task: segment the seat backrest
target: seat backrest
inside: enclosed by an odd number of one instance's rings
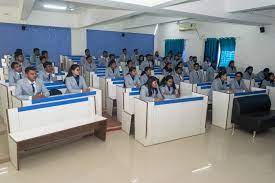
[[[271,106],[271,102],[269,96],[265,94],[263,95],[258,95],[250,96],[235,98],[233,102],[233,107],[232,116],[244,114],[246,114],[258,112],[265,112],[269,111]]]

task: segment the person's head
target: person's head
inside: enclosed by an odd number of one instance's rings
[[[177,67],[179,67],[183,69],[184,65],[183,62],[179,62],[176,66]]]
[[[246,72],[250,74],[254,73],[253,72],[253,68],[254,67],[250,66],[246,68],[245,71]]]
[[[166,85],[169,87],[171,87],[175,88],[175,84],[174,81],[173,76],[169,75],[165,77],[164,77],[162,81],[162,84],[163,86]]]
[[[125,47],[123,50],[122,48],[122,53],[125,54],[127,54],[127,49]]]
[[[197,56],[193,56],[193,58],[192,58],[194,63],[197,63]]]
[[[238,82],[239,81],[242,79],[243,75],[243,73],[242,72],[238,72],[236,73],[235,74],[235,78]]]
[[[182,58],[182,53],[180,52],[179,51],[177,55],[180,57],[178,58]]]
[[[38,57],[40,58],[40,63],[44,64],[46,62],[46,58],[47,57],[43,56]]]
[[[32,82],[34,82],[36,80],[37,76],[36,68],[34,67],[27,67],[25,70],[25,74],[28,79]]]
[[[116,67],[116,61],[115,60],[111,60],[109,63],[108,67],[112,68],[110,69],[115,69]]]
[[[197,63],[195,63],[194,66],[194,70],[198,71],[200,68],[199,64]]]
[[[80,75],[80,66],[77,64],[73,64],[70,68],[68,72],[68,73],[67,77],[71,77],[72,76],[76,77]]]
[[[132,76],[136,76],[137,74],[136,67],[132,67],[130,68],[129,69],[129,74]]]
[[[43,64],[44,70],[48,73],[53,73],[54,69],[53,64],[50,62],[46,62]]]
[[[168,62],[165,66],[166,71],[167,69],[171,70],[173,66],[172,67],[172,63]]]
[[[138,58],[140,62],[144,61],[144,55],[139,55],[139,58]]]
[[[151,67],[145,67],[144,71],[143,71],[142,75],[146,74],[147,76],[151,76],[151,69],[152,71]]]
[[[15,53],[22,53],[23,55],[23,50],[19,48],[18,47],[15,51]]]
[[[159,57],[159,52],[157,50],[155,53],[156,58],[157,57]]]
[[[24,61],[24,57],[22,53],[19,52],[15,54],[15,61],[20,62],[18,63],[23,63]]]
[[[40,54],[40,49],[39,48],[35,48],[34,47],[33,52],[35,56],[39,56]]]
[[[134,54],[137,55],[138,55],[139,51],[138,53],[138,49],[134,49]]]
[[[128,60],[127,63],[127,67],[130,68],[134,66],[132,60]]]
[[[16,62],[12,62],[11,67],[15,72],[21,73],[22,71],[22,67],[20,63]]]
[[[147,81],[147,85],[150,91],[150,87],[152,89],[154,89],[158,88],[158,79],[156,77],[152,76],[150,76]]]
[[[93,60],[92,56],[88,56],[87,55],[86,60],[90,65],[93,61]]]
[[[223,81],[226,81],[227,80],[227,76],[226,71],[222,70],[223,71],[219,71],[216,77],[216,79],[219,78]]]
[[[85,49],[85,56],[89,56],[90,54],[90,50],[89,49]]]
[[[189,61],[192,61],[193,60],[193,56],[189,56]]]
[[[205,58],[204,62],[209,63],[210,62],[209,58]]]
[[[175,71],[177,74],[181,75],[183,70],[182,67],[176,66]]]
[[[235,67],[235,64],[233,60],[232,59],[229,63],[229,67],[233,67],[231,68]]]
[[[115,60],[115,55],[114,54],[110,54],[109,56],[110,60]]]
[[[107,51],[103,51],[103,57],[106,58],[108,57],[108,52]]]
[[[149,54],[146,55],[146,60],[149,61],[151,60],[151,55]]]
[[[275,78],[274,73],[270,72],[269,74],[268,72],[268,76],[267,80],[272,81],[274,81]]]
[[[168,63],[169,62],[169,58],[168,57],[164,57],[163,60],[164,63]]]
[[[46,57],[47,59],[48,57],[48,51],[44,50],[41,52],[41,55]]]
[[[171,58],[173,57],[173,51],[171,49],[168,53],[168,57]]]
[[[270,71],[270,69],[268,68],[266,68],[262,71],[265,73],[269,73]]]
[[[180,58],[178,54],[175,55],[175,59],[176,61],[180,60]]]

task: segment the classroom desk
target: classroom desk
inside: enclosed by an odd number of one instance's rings
[[[235,73],[229,73],[231,74],[227,74],[227,80],[228,84],[231,80],[235,79]]]
[[[275,87],[267,86],[266,88],[268,92],[269,98],[270,96],[271,106],[271,110],[275,110]]]
[[[251,88],[252,92],[248,92],[232,93],[234,94],[223,92],[213,91],[212,111],[212,124],[221,128],[226,129],[232,128],[231,119],[232,114],[233,102],[234,98],[244,97],[249,96],[256,95],[260,95],[267,94],[267,90],[266,90],[253,87]]]
[[[205,133],[205,129],[207,106],[207,102],[208,98],[207,96],[193,93],[192,96],[187,96],[182,98],[172,99],[156,102],[147,102],[143,101],[138,98],[135,98],[135,139],[139,142],[145,146],[148,146],[170,141],[182,138],[188,137]],[[173,117],[171,120],[171,115]]]
[[[97,68],[96,72],[90,72],[89,75],[85,75],[86,78],[85,79],[87,84],[91,87],[95,88],[99,88],[99,78],[101,77],[105,77],[106,68],[102,67],[101,68]]]
[[[106,103],[107,113],[112,116],[113,116],[113,113],[114,101],[116,101],[117,97],[117,86],[124,87],[124,78],[107,78],[106,81]],[[121,117],[121,115],[119,116]],[[121,118],[119,119],[121,120]]]
[[[0,70],[0,80],[5,80],[4,75],[4,68],[1,67]]]

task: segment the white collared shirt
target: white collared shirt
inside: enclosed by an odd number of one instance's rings
[[[33,84],[34,84],[35,91],[33,95],[34,97],[37,93],[37,90],[36,81],[32,82],[28,79],[28,81],[30,85]]]

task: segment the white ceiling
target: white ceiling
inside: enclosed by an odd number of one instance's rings
[[[19,0],[0,0],[0,6],[13,6],[18,7]]]

